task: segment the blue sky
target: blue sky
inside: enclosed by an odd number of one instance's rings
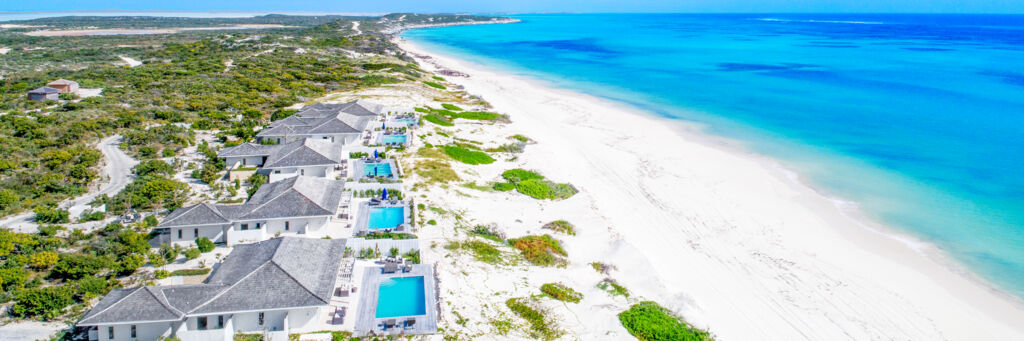
[[[293,12],[298,11],[353,12],[820,12],[838,13],[843,12],[984,13],[1024,13],[1024,0],[505,0],[499,1],[477,0],[366,0],[189,0],[163,1],[131,0],[66,0],[32,1],[0,0],[0,11],[47,11],[116,9],[131,10],[180,10],[197,11],[224,10]]]

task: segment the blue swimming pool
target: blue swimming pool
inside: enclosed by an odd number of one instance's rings
[[[405,223],[404,211],[404,207],[398,206],[400,207],[370,207],[368,229],[383,229],[394,228]]]
[[[378,294],[378,299],[375,317],[381,318],[422,315],[426,315],[426,297],[424,281],[424,276],[413,276],[409,277],[403,277],[386,279],[380,283]]]
[[[392,175],[392,171],[390,163],[377,163],[365,164],[364,171],[364,176],[388,176]]]
[[[385,144],[405,144],[407,140],[407,136],[405,135],[384,135],[381,141]]]

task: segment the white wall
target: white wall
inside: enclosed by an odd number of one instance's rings
[[[224,230],[230,226],[228,225],[207,225],[205,226],[179,227],[170,228],[171,232],[170,236],[172,243],[179,245],[186,246],[190,244],[194,244],[197,237],[195,237],[195,229],[198,229],[198,237],[205,237],[216,243],[227,242]],[[182,230],[182,238],[178,238],[178,231]]]
[[[289,178],[300,175],[315,177],[329,178],[333,178],[337,176],[337,173],[334,169],[336,165],[328,165],[324,166],[274,168],[270,169],[269,183]]]
[[[132,338],[130,332],[132,325],[128,324],[116,325],[101,325],[97,327],[98,341],[111,340],[119,341],[124,340],[156,340],[163,336],[170,335],[171,330],[171,326],[169,322],[158,322],[156,323],[149,323],[135,324],[136,328],[136,337]],[[110,338],[109,333],[109,327],[114,327],[114,338]]]
[[[263,162],[263,156],[249,156],[247,157],[225,157],[225,163],[227,167],[231,167],[237,162],[239,167],[257,167],[262,166]]]
[[[330,217],[307,217],[303,218],[273,219],[266,220],[237,222],[233,224],[228,234],[227,244],[232,245],[239,243],[260,241],[272,238],[278,234],[285,235],[299,235],[311,237],[321,237],[325,235],[325,228],[329,221]],[[249,230],[241,230],[241,223],[248,224]],[[257,221],[261,226],[259,230],[255,229]],[[285,229],[285,222],[288,222],[288,230]]]

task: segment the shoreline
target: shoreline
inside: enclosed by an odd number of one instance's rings
[[[736,161],[755,166],[753,170],[718,169],[734,176],[752,176],[773,184],[766,189],[771,193],[745,193],[768,199],[782,199],[793,217],[766,215],[781,222],[761,227],[766,233],[760,237],[776,237],[775,244],[721,252],[694,256],[744,256],[750,259],[732,258],[726,265],[748,270],[766,270],[755,264],[761,256],[774,260],[782,271],[769,271],[761,276],[718,273],[706,279],[754,280],[749,287],[730,285],[734,291],[746,291],[747,298],[722,298],[710,293],[717,292],[719,296],[732,294],[713,287],[715,283],[691,284],[676,274],[661,274],[657,281],[684,285],[675,295],[665,288],[647,288],[647,294],[662,298],[668,306],[725,339],[772,338],[945,338],[962,339],[985,335],[994,338],[1024,335],[1024,328],[1013,324],[1024,318],[1021,301],[995,287],[944,255],[938,247],[869,220],[855,208],[804,183],[799,175],[773,159],[743,149],[741,143],[703,133],[699,125],[650,115],[621,103],[561,89],[554,89],[533,79],[490,71],[484,67],[429,51],[399,37],[398,45],[412,55],[427,55],[440,67],[468,74],[469,78],[455,77],[448,79],[492,102],[498,110],[512,114],[514,123],[531,109],[505,105],[514,101],[533,102],[532,109],[557,108],[544,102],[560,100],[570,105],[580,104],[608,108],[600,113],[626,118],[631,126],[671,131],[679,141],[666,144],[710,157],[701,161]],[[705,226],[686,232],[709,235],[698,241],[727,246],[731,242],[757,244],[766,242],[753,236],[716,236],[717,228],[704,220]],[[837,288],[824,291],[832,294],[841,291],[844,298],[852,299],[844,311],[834,307],[828,294],[801,300],[790,295],[821,294],[821,285],[828,285],[838,283]],[[660,241],[645,240],[634,231],[634,237],[624,239],[639,250],[659,247]],[[816,283],[804,289],[797,283],[760,283],[758,279],[770,282],[781,274]],[[685,163],[646,159],[649,168],[679,168],[693,172]],[[664,201],[659,209],[670,212],[678,206],[704,205],[698,201]],[[745,214],[707,214],[698,211],[690,220],[706,218],[728,219]],[[707,180],[732,181],[694,176],[663,183],[667,188],[684,180],[700,183]],[[550,109],[548,117],[528,117],[535,121],[558,125],[558,118]],[[774,206],[747,202],[744,208],[772,211]],[[789,325],[759,328],[756,320],[770,320]],[[704,262],[707,268],[722,266],[721,259]],[[568,139],[561,142],[597,143],[602,141]],[[822,269],[796,271],[792,267],[817,266]],[[765,284],[780,285],[775,291],[756,287]],[[559,174],[554,170],[532,164],[544,173]],[[760,302],[760,307],[750,307],[749,312],[735,310]],[[681,233],[679,243],[696,239]],[[825,314],[825,324],[811,324]],[[576,119],[575,125],[587,125],[588,121]],[[742,223],[761,223],[758,216],[753,219]],[[515,93],[520,98],[508,99],[508,93]],[[743,322],[746,316],[760,317]],[[723,210],[710,205],[704,209]],[[729,189],[744,192],[743,187]],[[642,137],[624,136],[626,140]],[[586,149],[579,145],[569,149]]]

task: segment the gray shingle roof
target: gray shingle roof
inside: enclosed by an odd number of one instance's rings
[[[188,226],[218,224],[226,224],[231,223],[230,216],[225,215],[221,208],[229,205],[215,205],[207,203],[203,203],[187,207],[183,207],[175,210],[156,227],[162,228],[180,226]]]
[[[339,104],[316,103],[303,108],[295,115],[273,122],[265,129],[259,132],[257,136],[264,137],[298,135],[359,133],[366,129],[373,117],[378,115],[381,106],[360,100]]]
[[[34,94],[48,94],[57,93],[61,92],[57,89],[50,87],[44,86],[30,91],[27,93]]]
[[[158,224],[157,228],[222,224],[228,224],[238,220],[256,220],[273,218],[330,216],[334,215],[340,202],[344,185],[343,181],[315,177],[297,176],[276,182],[262,185],[243,205],[217,205],[205,203],[179,208]]]
[[[341,153],[342,155],[341,146],[322,139],[305,139],[283,145],[268,157],[263,167],[267,168],[290,167],[339,164],[342,162]]]
[[[280,148],[280,145],[265,145],[250,143],[243,143],[236,146],[221,149],[218,153],[218,157],[222,158],[229,157],[256,156],[268,156],[275,151]]]
[[[238,311],[326,305],[330,302],[340,262],[344,252],[345,239],[319,239],[295,237],[283,237],[257,243],[236,246],[215,272],[202,284],[187,285],[153,286],[113,290],[105,297],[78,322],[80,326],[141,321],[157,321],[180,320],[189,315],[224,313]]]

